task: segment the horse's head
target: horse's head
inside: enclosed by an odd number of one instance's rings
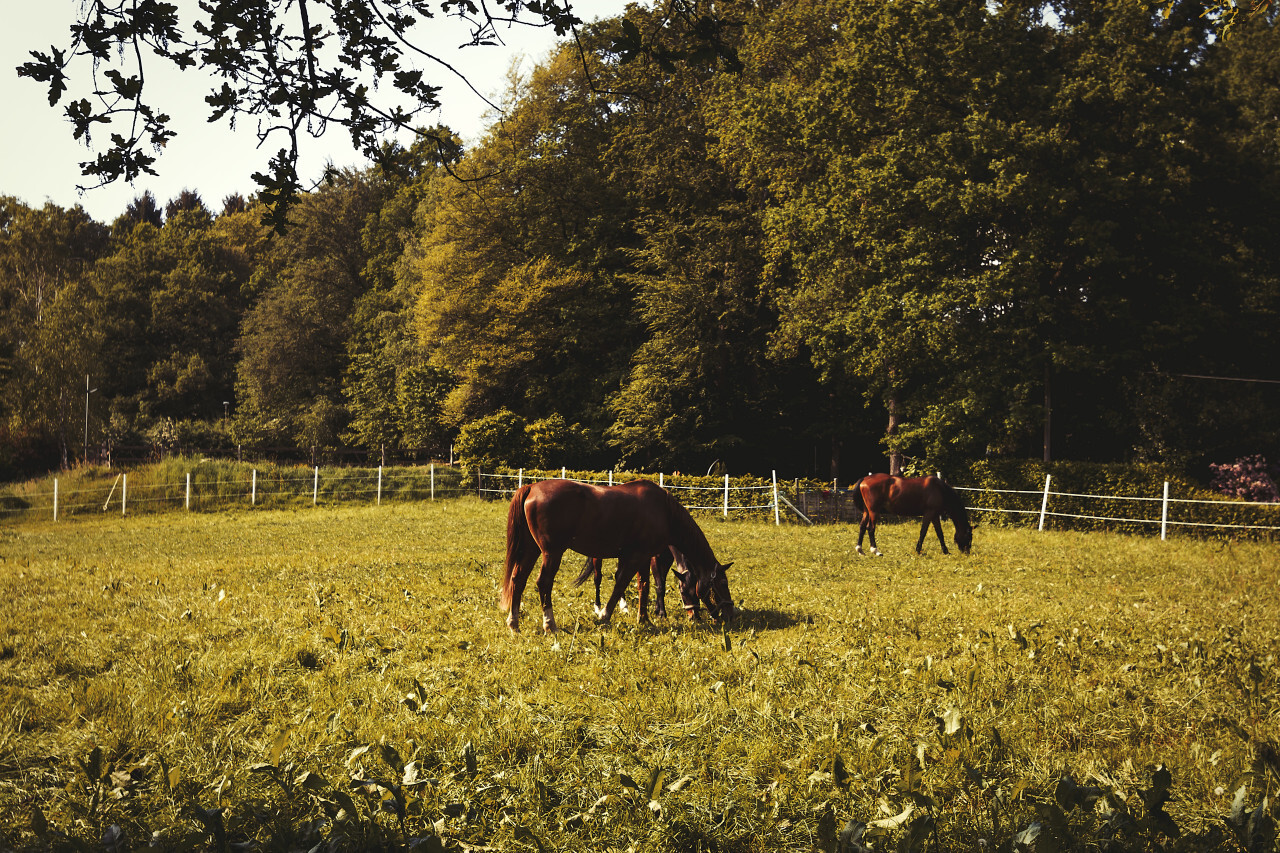
[[[733,563],[721,565],[714,562],[710,570],[697,579],[695,589],[698,599],[705,603],[713,619],[719,621],[726,621],[734,615],[735,609],[729,588],[726,571]]]
[[[962,526],[957,524],[955,530],[954,541],[956,545],[963,554],[969,554],[971,550],[973,535],[973,530],[971,526]]]
[[[721,565],[714,562],[709,570],[692,570],[676,566],[676,572],[683,604],[690,619],[699,619],[700,607],[704,603],[714,620],[726,620],[734,616],[735,610],[728,584],[726,571],[733,563]]]

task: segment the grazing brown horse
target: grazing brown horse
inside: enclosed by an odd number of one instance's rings
[[[606,625],[631,578],[642,573],[646,581],[653,558],[669,553],[683,581],[709,609],[714,619],[729,618],[734,610],[725,572],[729,566],[719,564],[705,536],[686,508],[655,483],[643,480],[605,487],[568,480],[548,480],[521,487],[512,498],[508,516],[506,560],[499,596],[500,607],[508,613],[507,623],[513,632],[518,631],[521,598],[534,564],[542,556],[537,585],[542,606],[544,631],[556,631],[550,593],[565,550],[572,549],[588,557],[619,560],[615,583],[601,620]]]
[[[666,579],[674,559],[669,549],[651,560],[650,572],[637,574],[638,595],[641,621],[646,621],[649,587],[650,574],[654,584],[654,617],[667,619],[665,603]],[[575,588],[590,578],[594,579],[595,595],[595,611],[597,616],[605,614],[600,599],[603,559],[587,557],[582,572],[574,582]],[[687,576],[677,573],[682,601],[690,620],[700,619],[700,603],[695,591],[687,587],[684,581]],[[625,599],[619,599],[619,606],[626,611]]]
[[[881,513],[923,517],[916,550],[920,554],[930,524],[934,527],[943,554],[949,553],[942,532],[941,519],[950,518],[955,527],[954,542],[963,554],[970,553],[972,541],[972,529],[965,506],[957,491],[938,477],[908,478],[885,474],[874,474],[861,479],[853,487],[854,502],[861,514],[857,553],[862,554],[863,535],[870,534],[871,552],[877,556],[881,555],[876,546],[875,529],[878,517]]]

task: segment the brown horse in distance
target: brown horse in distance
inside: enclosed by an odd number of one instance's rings
[[[544,631],[556,631],[551,602],[551,591],[565,551],[571,549],[588,557],[618,560],[615,584],[600,621],[607,624],[624,590],[638,573],[647,576],[653,559],[668,552],[688,587],[705,603],[715,619],[730,617],[734,610],[723,565],[718,562],[705,536],[686,508],[655,483],[643,480],[605,487],[565,480],[547,480],[520,487],[512,498],[508,515],[506,559],[498,603],[508,614],[507,623],[513,632],[519,630],[521,598],[534,564],[542,556],[537,585],[542,606]]]
[[[917,554],[922,552],[923,543],[930,525],[934,528],[943,554],[949,553],[942,533],[941,520],[948,517],[954,524],[954,542],[963,554],[970,553],[972,541],[972,529],[965,506],[955,489],[938,477],[907,478],[886,474],[873,474],[859,480],[853,487],[854,502],[861,514],[857,553],[862,554],[863,535],[870,534],[871,552],[877,556],[881,555],[876,545],[875,529],[879,514],[886,513],[895,515],[923,517],[916,549]]]

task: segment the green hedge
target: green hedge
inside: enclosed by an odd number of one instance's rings
[[[954,486],[980,490],[963,492],[967,506],[1007,511],[977,511],[973,513],[980,522],[1026,526],[1038,523],[1046,474],[1051,477],[1048,512],[1064,514],[1047,516],[1046,528],[1081,530],[1099,529],[1158,534],[1164,483],[1169,482],[1169,535],[1275,536],[1275,531],[1253,530],[1249,527],[1280,527],[1280,505],[1251,506],[1209,490],[1177,470],[1158,465],[1067,462],[1045,463],[1027,460],[983,461],[970,465],[967,469],[943,473]],[[1062,516],[1092,516],[1093,518],[1071,518]],[[1189,500],[1213,503],[1180,503]],[[1116,497],[1079,497],[1075,495]]]

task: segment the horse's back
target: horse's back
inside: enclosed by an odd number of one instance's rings
[[[547,480],[535,484],[524,504],[524,513],[541,548],[560,550],[570,548],[591,557],[612,558],[627,550],[656,550],[668,539],[667,496],[663,489],[649,481],[635,481],[607,487],[567,480]]]
[[[944,509],[946,505],[946,495],[949,488],[944,481],[933,475],[917,478],[910,478],[887,474],[871,474],[858,482],[866,506],[874,512],[920,516],[929,511]]]

